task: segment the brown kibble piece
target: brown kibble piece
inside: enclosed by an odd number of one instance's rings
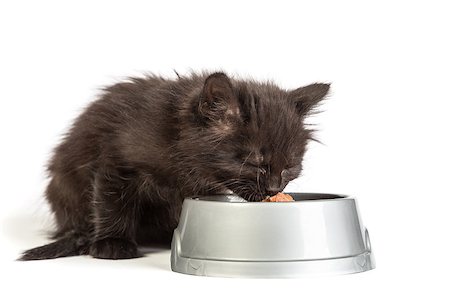
[[[295,200],[289,194],[279,193],[273,196],[262,200],[262,202],[291,202]]]

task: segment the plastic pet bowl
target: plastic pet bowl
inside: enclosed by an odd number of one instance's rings
[[[248,202],[235,195],[223,195],[188,198],[184,201],[179,223],[173,234],[171,253],[171,267],[173,271],[186,274],[209,276],[236,277],[263,277],[268,278],[297,277],[305,275],[334,274],[344,274],[368,271],[375,267],[368,232],[362,224],[355,199],[346,195],[303,193],[290,193],[295,202]]]

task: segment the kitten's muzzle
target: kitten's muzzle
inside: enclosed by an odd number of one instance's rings
[[[270,188],[266,188],[266,195],[271,196],[273,196],[279,193],[280,191],[281,193],[281,189],[279,188],[280,187],[276,188],[268,187]]]

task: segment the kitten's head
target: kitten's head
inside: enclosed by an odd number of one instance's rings
[[[283,190],[288,183],[300,175],[302,168],[302,161],[307,143],[312,137],[312,132],[305,127],[304,120],[315,106],[325,97],[329,89],[329,84],[313,84],[290,91],[286,91],[270,83],[232,80],[223,73],[215,73],[205,78],[203,86],[191,108],[192,127],[185,132],[195,144],[187,147],[192,165],[197,175],[202,177],[212,189],[217,191],[224,187],[250,201],[258,201],[269,195],[273,195]]]

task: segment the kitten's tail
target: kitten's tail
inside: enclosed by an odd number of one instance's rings
[[[30,249],[24,252],[18,260],[26,261],[27,260],[34,260],[51,259],[55,258],[88,254],[89,250],[89,240],[88,235],[80,232],[71,231],[66,233],[62,236],[58,238],[55,242],[42,246]]]

